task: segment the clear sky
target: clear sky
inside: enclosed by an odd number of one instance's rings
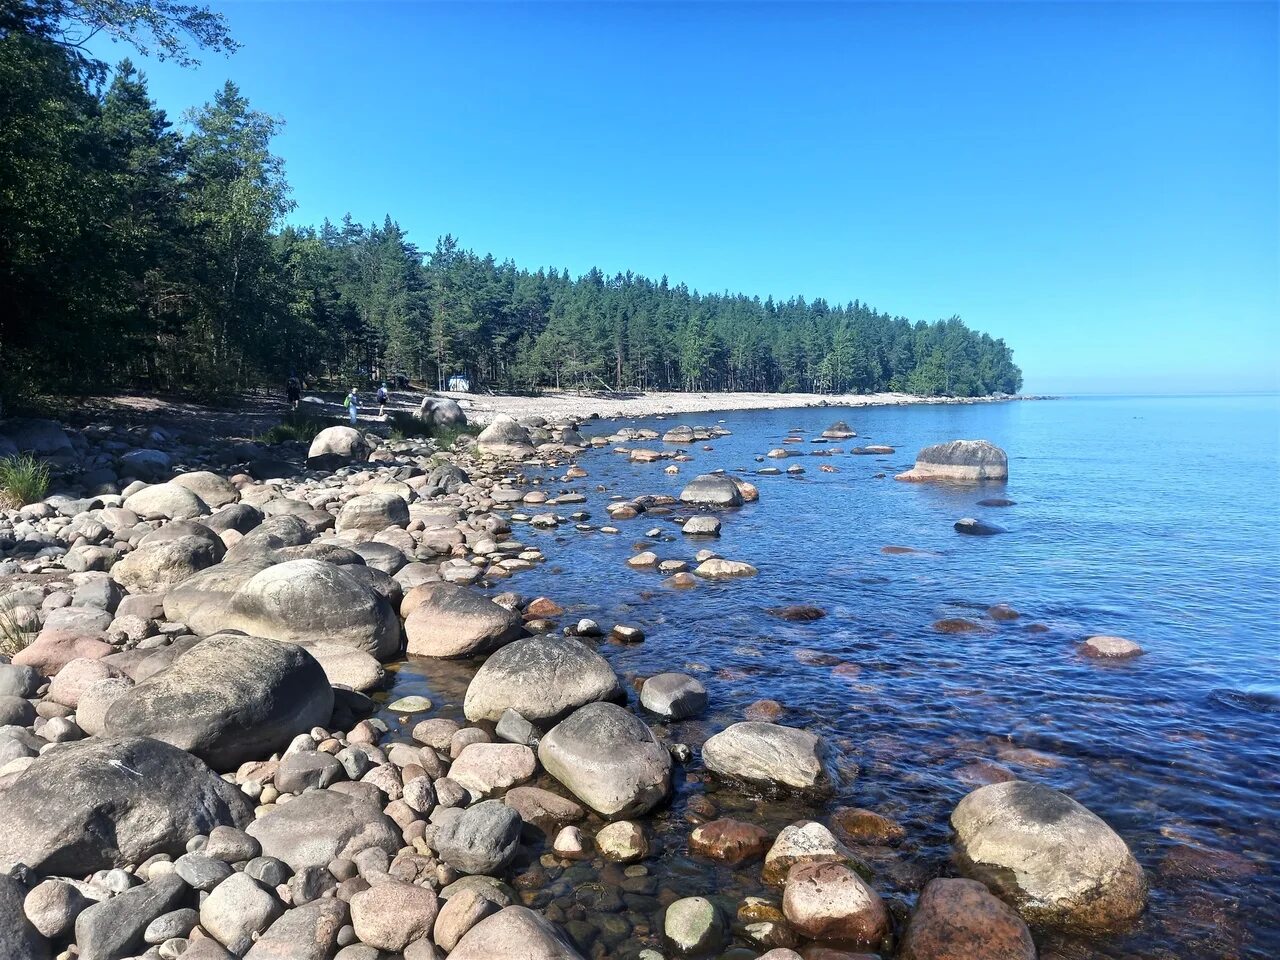
[[[702,290],[861,301],[914,320],[960,315],[972,326],[1007,339],[1033,392],[1155,392],[1275,389],[1280,381],[1280,180],[1277,7],[1274,3],[768,4],[217,2],[244,48],[229,59],[208,55],[196,70],[140,60],[157,101],[175,116],[233,78],[257,108],[287,121],[275,148],[285,158],[301,224],[350,214],[368,223],[390,213],[424,248],[449,231],[465,246],[521,264],[662,274]]]

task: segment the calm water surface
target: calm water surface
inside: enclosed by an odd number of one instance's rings
[[[687,856],[689,798],[705,794],[722,813],[777,828],[802,817],[825,819],[839,805],[869,807],[903,822],[909,837],[897,847],[867,849],[880,892],[903,913],[927,878],[951,874],[947,817],[968,789],[975,761],[988,761],[1065,791],[1102,816],[1127,840],[1152,880],[1151,907],[1131,933],[1094,941],[1036,931],[1042,958],[1274,957],[1280,954],[1280,893],[1275,864],[1280,847],[1280,521],[1280,399],[1250,398],[1084,399],[987,405],[767,411],[597,422],[584,433],[608,434],[625,425],[721,424],[733,435],[692,447],[678,477],[601,449],[582,458],[590,478],[566,485],[555,471],[525,473],[548,489],[586,492],[593,524],[609,523],[603,508],[611,496],[677,492],[691,476],[717,467],[750,475],[765,465],[804,466],[802,476],[753,476],[761,501],[726,514],[717,553],[757,565],[759,577],[677,591],[623,563],[642,540],[663,558],[689,559],[705,543],[684,539],[668,514],[620,521],[621,535],[517,528],[517,536],[544,549],[549,563],[496,588],[553,596],[576,616],[641,625],[649,638],[637,646],[602,643],[600,650],[629,681],[668,669],[694,673],[709,687],[713,710],[703,719],[659,728],[660,735],[697,747],[762,697],[785,706],[781,722],[818,731],[834,744],[845,785],[828,805],[760,801],[703,782],[697,760],[677,772],[675,802],[654,818],[653,878],[627,881],[616,867],[539,868],[535,858],[522,878],[527,897],[569,927],[598,956],[629,956],[656,941],[660,906],[676,895],[717,895],[731,917],[745,894],[778,894],[760,885],[757,866],[731,871]],[[1010,453],[1010,483],[976,488],[895,483],[923,445],[960,437],[990,439]],[[474,666],[417,662],[401,669],[394,694],[425,691],[453,716]],[[1105,666],[1077,655],[1078,641],[1098,632],[1130,636],[1148,651],[1135,661]],[[801,458],[756,462],[797,427],[810,439],[839,417],[859,433],[854,441],[791,445]],[[795,625],[770,618],[764,608],[800,601],[824,607],[826,619]],[[962,516],[983,516],[1009,529],[990,539],[958,536],[951,524]],[[941,634],[932,624],[950,616],[977,620],[981,633]],[[894,445],[892,457],[853,456],[852,445]],[[1022,615],[1011,622],[987,617],[993,604],[1008,604]],[[981,508],[976,501],[996,494],[1017,501],[1011,508]],[[888,556],[886,545],[909,546],[927,553]],[[741,940],[725,957],[756,956]]]

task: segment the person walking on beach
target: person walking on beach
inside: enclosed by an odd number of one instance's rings
[[[383,382],[377,392],[376,397],[379,407],[379,414],[380,418],[385,419],[385,408],[388,402],[388,395],[387,384]]]
[[[287,398],[290,405],[293,410],[297,410],[300,402],[301,392],[301,386],[297,376],[290,376],[287,382]]]
[[[356,386],[352,387],[349,393],[343,402],[349,411],[351,425],[355,426],[358,420],[359,400]]]

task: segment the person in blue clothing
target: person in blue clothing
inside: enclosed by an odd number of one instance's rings
[[[379,416],[385,419],[385,408],[388,402],[388,393],[387,384],[383,382],[377,392],[376,397],[379,407]]]
[[[359,404],[359,400],[356,386],[352,387],[349,393],[346,397],[343,402],[349,411],[351,424],[355,426],[358,420]]]

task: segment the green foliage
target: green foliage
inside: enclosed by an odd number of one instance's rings
[[[47,492],[50,478],[50,472],[47,463],[28,454],[20,454],[0,459],[0,500],[12,506],[21,506],[37,502],[43,499]]]
[[[404,411],[390,411],[387,416],[387,421],[390,425],[390,435],[392,439],[401,440],[416,438],[431,438],[436,440],[441,448],[450,448],[461,436],[476,436],[482,428],[473,424],[465,424],[448,427],[433,426],[415,415]]]
[[[781,303],[740,294],[706,294],[629,272],[608,276],[596,268],[575,279],[561,269],[530,270],[464,249],[451,234],[422,250],[390,216],[367,227],[350,219],[310,228],[281,225],[292,206],[282,161],[270,149],[282,121],[257,112],[230,81],[176,130],[148,95],[145,77],[126,60],[111,75],[84,55],[75,37],[93,29],[188,63],[193,49],[233,50],[222,20],[202,7],[161,0],[0,0],[0,234],[0,401],[35,392],[68,394],[132,384],[214,400],[297,375],[364,384],[403,376],[441,389],[453,374],[467,375],[474,389],[533,392],[543,388],[853,392],[903,390],[926,395],[968,396],[1020,389],[1021,374],[1004,342],[970,329],[957,317],[926,324],[880,312],[858,301],[837,305],[796,297]]]
[[[271,445],[294,441],[310,443],[322,430],[344,422],[336,419],[325,420],[291,410],[278,424],[274,425],[255,439],[259,443]]]

